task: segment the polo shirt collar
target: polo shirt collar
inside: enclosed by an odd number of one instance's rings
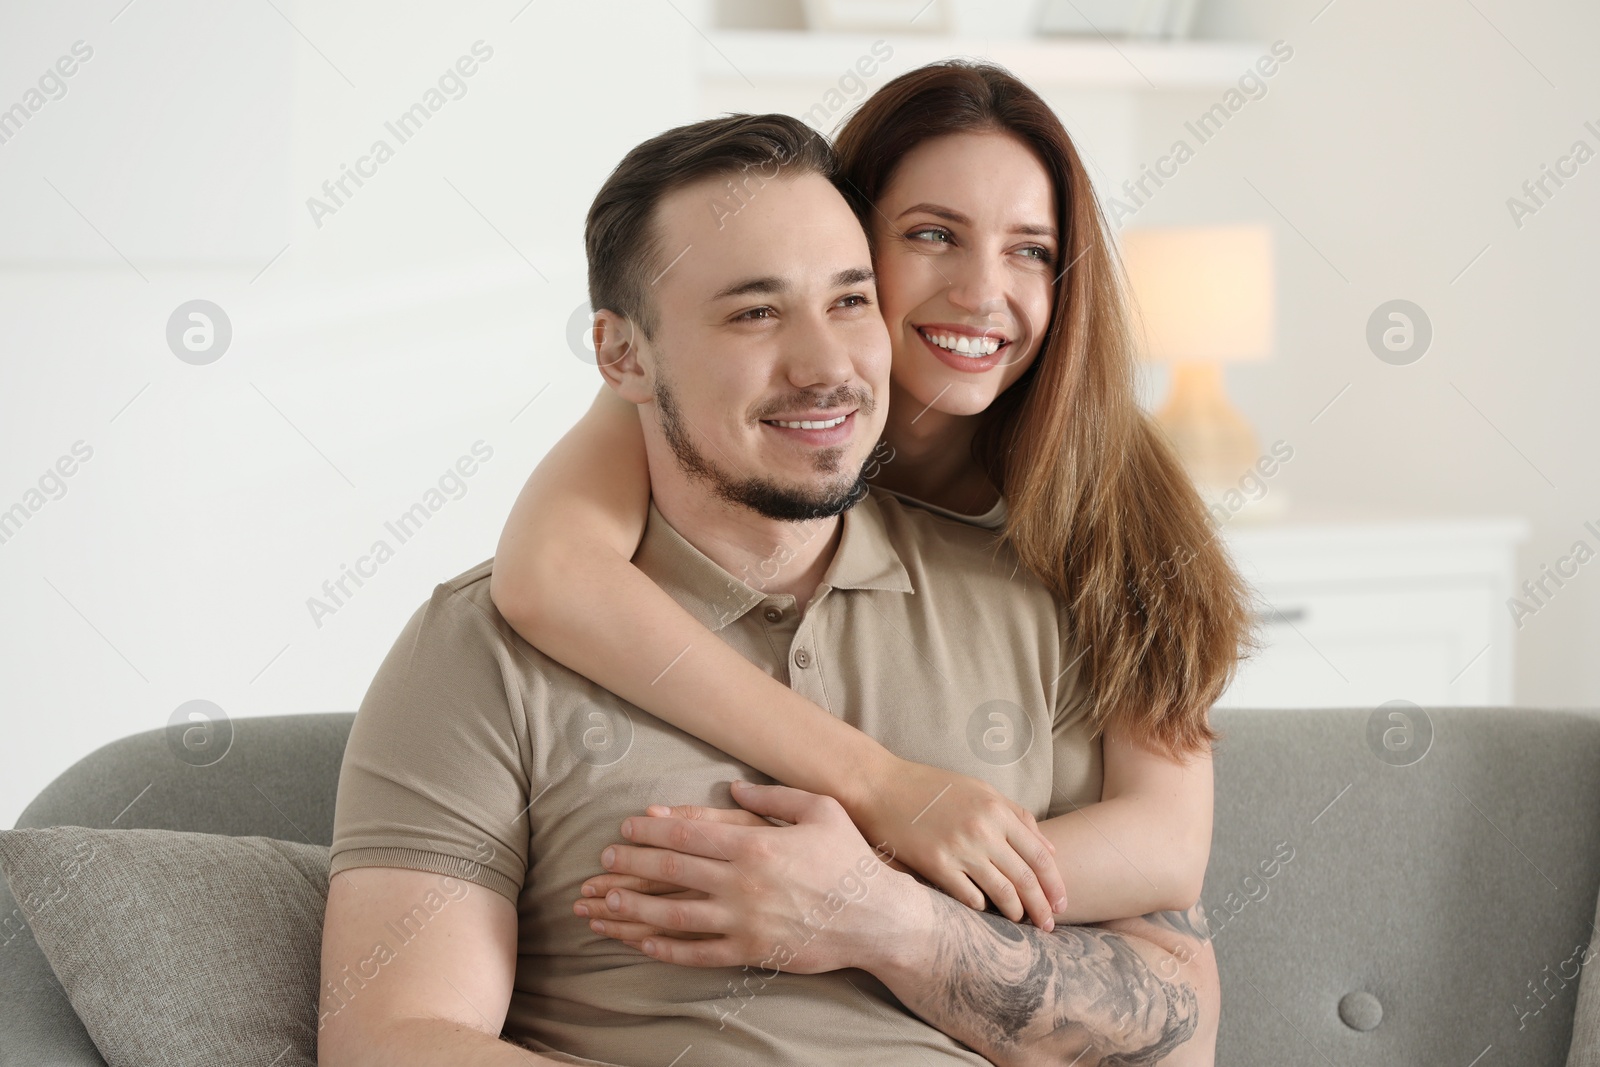
[[[642,539],[633,562],[702,624],[714,631],[722,629],[765,599],[768,594],[733,576],[695,547],[664,519],[652,500]],[[909,593],[914,591],[907,571],[889,537],[877,498],[870,492],[841,516],[842,530],[836,552],[817,589],[872,589]]]

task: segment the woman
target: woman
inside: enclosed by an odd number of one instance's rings
[[[637,414],[607,391],[536,469],[513,511],[496,556],[492,593],[503,615],[537,648],[630,701],[789,785],[837,797],[871,841],[888,839],[899,859],[974,909],[991,900],[1007,917],[1039,926],[1135,921],[1195,936],[1205,925],[1198,902],[1211,836],[1210,707],[1222,693],[1249,638],[1249,593],[1215,538],[1207,512],[1169,447],[1135,401],[1135,351],[1114,250],[1084,167],[1058,118],[1036,94],[998,67],[945,62],[914,70],[885,85],[847,121],[836,140],[844,175],[873,247],[879,302],[894,347],[885,457],[870,477],[875,486],[952,517],[991,528],[1058,600],[1078,646],[1105,769],[1102,801],[1042,823],[980,781],[941,769],[905,762],[713,640],[655,684],[671,654],[707,631],[629,563],[645,521],[649,489]],[[637,944],[656,930],[625,921],[603,901],[609,889],[661,891],[617,875],[600,875],[585,890],[595,930]],[[1215,983],[1208,944],[1185,973]],[[925,807],[942,790],[954,801]]]

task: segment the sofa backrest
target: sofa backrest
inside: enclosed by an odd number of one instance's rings
[[[1224,992],[1219,1064],[1417,1065],[1565,1065],[1578,986],[1576,976],[1591,944],[1600,945],[1593,923],[1600,886],[1600,713],[1498,708],[1427,710],[1396,708],[1310,711],[1216,710],[1212,721],[1225,736],[1215,752],[1216,804],[1212,855],[1204,892]]]
[[[1225,993],[1217,1062],[1232,1065],[1420,1065],[1480,1063],[1564,1065],[1583,949],[1600,937],[1592,926],[1600,878],[1600,713],[1475,708],[1410,712],[1410,727],[1375,710],[1219,710],[1213,851],[1204,894]],[[208,767],[180,759],[165,728],[105,745],[66,771],[29,806],[16,824],[169,829],[330,843],[338,772],[353,712],[235,719],[227,755]],[[102,1063],[0,881],[0,1062]]]

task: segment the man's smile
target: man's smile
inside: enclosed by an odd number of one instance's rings
[[[806,413],[805,417],[791,416],[787,418],[760,420],[762,424],[791,439],[810,446],[828,446],[840,444],[850,439],[854,432],[856,408],[841,412],[823,413]]]

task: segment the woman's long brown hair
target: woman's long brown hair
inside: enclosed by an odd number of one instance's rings
[[[987,409],[973,445],[973,456],[1008,500],[1008,516],[1002,537],[1064,607],[1074,656],[1083,655],[1092,699],[1089,715],[1097,732],[1112,725],[1175,758],[1209,750],[1218,739],[1208,712],[1226,689],[1242,656],[1256,650],[1250,592],[1217,536],[1213,521],[1165,435],[1138,404],[1135,381],[1137,342],[1129,317],[1125,275],[1090,180],[1072,141],[1048,103],[1007,71],[991,64],[950,61],[922,67],[895,78],[866,100],[845,122],[836,139],[846,189],[866,223],[906,153],[929,138],[960,132],[1001,131],[1016,136],[1034,152],[1051,176],[1062,248],[1050,320],[1034,363]]]

